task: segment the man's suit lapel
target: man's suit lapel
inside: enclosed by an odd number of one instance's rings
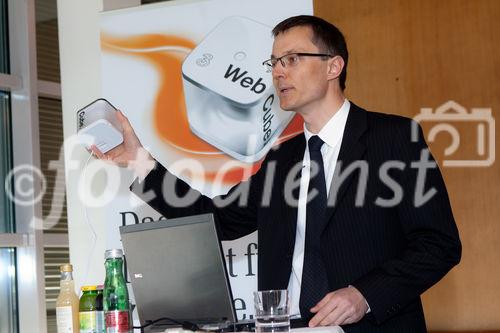
[[[295,170],[299,171],[296,174],[299,180],[301,176],[301,169],[293,169],[298,165],[302,166],[302,164],[305,148],[305,138],[303,132],[290,140],[294,140],[287,146],[288,150],[286,156],[290,157],[283,165],[283,169],[277,172],[283,172],[283,182],[277,186],[281,186],[281,190],[285,193],[284,188],[286,180],[289,174]],[[287,237],[289,248],[293,251],[295,242],[297,219],[297,215],[298,205],[289,205],[283,196],[282,205],[282,209],[285,213],[287,226]],[[298,185],[292,192],[292,199],[298,201],[300,189]]]
[[[352,182],[353,178],[358,175],[357,170],[351,173],[340,183],[338,175],[354,162],[361,159],[365,151],[366,147],[364,143],[360,140],[362,135],[367,129],[366,111],[358,107],[351,102],[351,105],[345,129],[333,179],[330,187],[329,198],[330,200],[336,191],[336,198],[335,202],[329,202],[321,230],[323,230],[330,220]]]

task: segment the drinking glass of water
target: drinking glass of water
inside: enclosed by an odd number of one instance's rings
[[[254,292],[255,318],[255,327],[257,333],[284,332],[290,332],[290,317],[288,299],[288,290],[267,290],[265,291],[258,291]]]

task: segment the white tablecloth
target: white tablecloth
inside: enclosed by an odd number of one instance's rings
[[[343,329],[339,326],[325,326],[327,327],[323,327],[307,328],[308,327],[292,329],[291,332],[294,333],[344,333]]]

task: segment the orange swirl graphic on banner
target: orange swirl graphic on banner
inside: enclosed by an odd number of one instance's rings
[[[160,137],[170,145],[178,149],[186,155],[203,155],[205,159],[222,162],[233,160],[231,158],[198,137],[191,132],[188,121],[184,97],[181,66],[184,58],[197,45],[188,39],[173,35],[151,34],[137,36],[115,37],[105,34],[101,34],[101,46],[104,51],[138,57],[150,63],[157,69],[160,79],[160,86],[157,93],[154,109],[154,126]],[[222,178],[222,182],[226,184],[236,184],[256,172],[260,167],[261,161],[250,166],[243,164],[229,169]],[[295,116],[277,141],[277,144],[286,140],[301,132],[303,122],[301,118]],[[217,175],[217,170],[206,172],[202,175],[191,175],[203,177],[207,180],[213,181]]]

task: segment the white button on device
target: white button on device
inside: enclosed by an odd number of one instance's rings
[[[78,140],[89,149],[94,144],[101,152],[105,153],[123,142],[122,129],[120,124],[116,118],[116,110],[106,99],[98,99],[77,112],[77,120]]]
[[[184,60],[182,70],[185,99],[189,124],[192,132],[207,142],[240,161],[253,162],[260,160],[265,155],[293,117],[295,113],[281,111],[272,82],[272,75],[262,66],[262,61],[270,57],[273,41],[270,27],[244,17],[234,16],[224,20],[215,27]]]

